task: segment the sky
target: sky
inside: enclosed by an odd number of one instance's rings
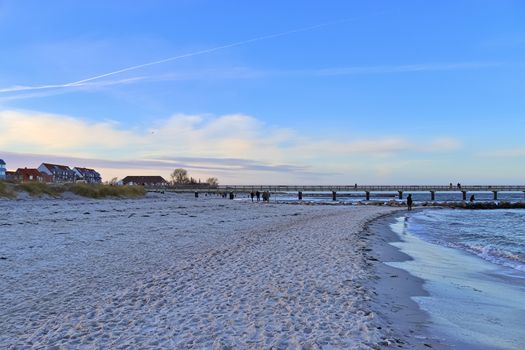
[[[37,167],[43,161],[98,168],[105,180],[130,175],[169,175],[174,168],[185,168],[194,178],[218,177],[220,184],[449,184],[525,184],[525,2],[521,1],[332,1],[220,1],[186,0],[114,1],[0,0],[0,155],[10,171],[20,167]]]

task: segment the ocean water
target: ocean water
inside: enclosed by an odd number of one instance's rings
[[[337,201],[332,201],[332,192],[303,192],[303,202],[322,203],[353,203],[365,201],[365,192],[337,192]],[[371,192],[370,202],[382,202],[394,200],[399,201],[406,201],[407,194],[411,193],[414,201],[416,204],[424,202],[431,201],[431,194],[428,192],[403,192],[403,200],[399,200],[397,192]],[[437,192],[435,199],[438,202],[447,202],[462,201],[462,192],[450,191],[452,192]],[[497,200],[511,202],[525,202],[525,194],[522,192],[499,192]],[[298,192],[288,192],[286,193],[271,193],[271,200],[275,200],[287,202],[298,202]],[[467,200],[474,193],[476,202],[493,202],[493,192],[468,192]],[[250,200],[248,193],[239,193],[236,198],[238,200]]]
[[[429,326],[430,334],[450,344],[456,349],[513,350],[525,350],[525,332],[523,327],[525,318],[525,262],[524,258],[525,236],[525,210],[482,210],[478,211],[443,209],[428,209],[403,214],[389,227],[397,233],[401,241],[390,243],[412,258],[406,261],[385,263],[391,266],[403,269],[423,280],[423,287],[429,294],[424,296],[416,295],[412,297],[429,316],[431,321]]]
[[[426,210],[414,213],[407,218],[406,229],[412,234],[428,242],[465,251],[476,255],[487,261],[509,267],[520,271],[525,272],[525,210],[521,209],[497,210],[463,210],[443,209],[441,210]]]

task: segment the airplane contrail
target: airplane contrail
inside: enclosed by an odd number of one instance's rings
[[[125,72],[131,71],[146,67],[160,64],[185,58],[201,55],[233,47],[245,45],[251,43],[270,39],[290,35],[296,33],[309,31],[323,27],[356,20],[355,18],[351,19],[345,19],[323,23],[282,32],[266,35],[232,43],[184,54],[150,62],[138,65],[131,66],[121,69],[103,74],[72,82],[63,84],[59,84],[36,86],[17,86],[8,88],[0,89],[0,93],[37,90],[59,88],[76,87],[84,85],[84,83],[91,81]]]

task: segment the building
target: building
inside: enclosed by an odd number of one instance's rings
[[[16,172],[15,172],[17,180],[17,181],[26,182],[44,182],[44,177],[43,179],[42,173],[39,172],[38,169],[30,168],[18,168]]]
[[[96,171],[93,169],[78,167],[76,167],[72,169],[76,174],[77,180],[81,180],[86,182],[87,183],[94,184],[101,183],[102,181],[101,175]]]
[[[140,185],[150,187],[165,187],[169,185],[169,184],[165,179],[160,176],[128,176],[121,180],[123,185]]]
[[[0,159],[0,180],[5,180],[6,178],[6,164],[4,160]]]
[[[17,181],[17,177],[16,172],[11,171],[7,171],[5,172],[6,176],[5,174],[5,179],[11,181]]]
[[[56,183],[59,182],[75,182],[76,178],[76,172],[71,169],[67,166],[47,163],[42,163],[38,168],[39,172],[46,174],[52,177],[52,181]]]

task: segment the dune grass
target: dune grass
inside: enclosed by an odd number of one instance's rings
[[[4,181],[0,181],[0,197],[13,198],[16,196],[16,193],[10,188],[8,186]]]
[[[132,198],[141,197],[146,194],[144,187],[140,186],[117,186],[97,184],[85,184],[80,183],[67,186],[67,190],[77,195],[85,197],[94,198],[115,197]]]
[[[64,192],[64,188],[61,186],[56,186],[43,183],[35,182],[28,182],[26,183],[20,183],[16,185],[15,189],[18,191],[24,191],[28,193],[32,196],[39,197],[43,195],[48,195],[54,197],[58,197]]]

